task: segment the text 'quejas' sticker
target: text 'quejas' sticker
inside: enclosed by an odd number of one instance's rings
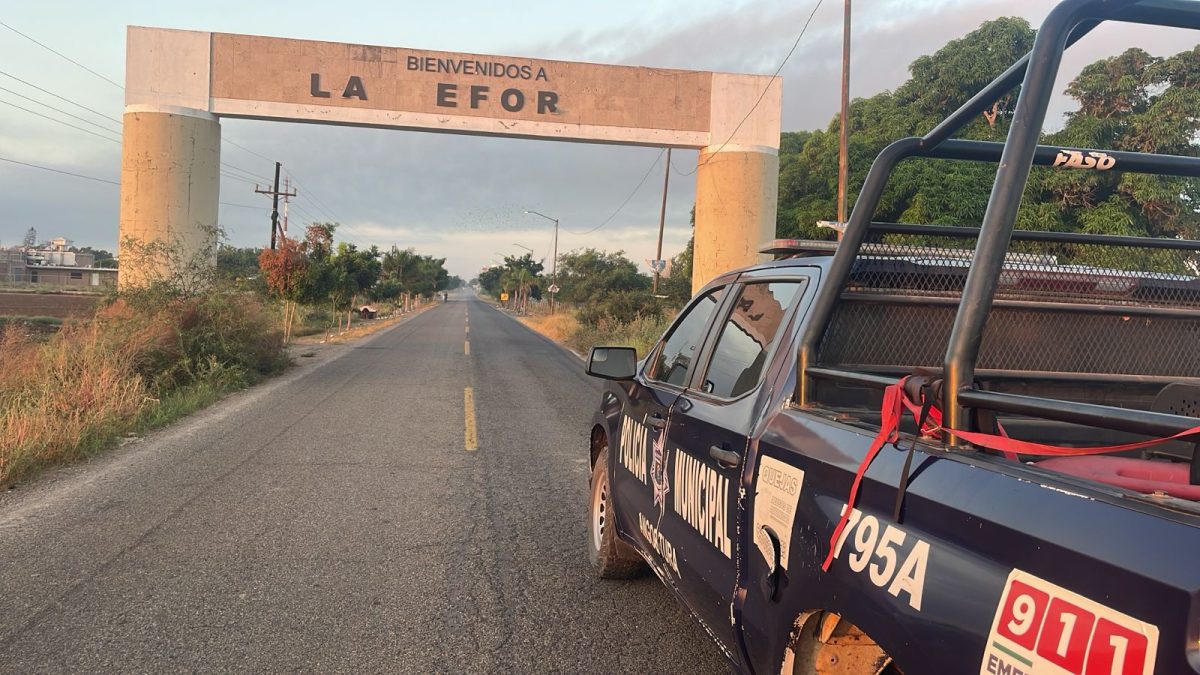
[[[980,669],[981,675],[1008,673],[1015,675],[1148,675],[1153,673],[1159,631],[1157,627],[1126,615],[1023,571],[1014,569],[1010,574],[994,618]]]
[[[772,572],[775,564],[776,548],[778,546],[778,563],[785,571],[788,567],[790,545],[798,501],[803,483],[804,471],[769,456],[761,456],[759,464],[754,506],[754,540]]]

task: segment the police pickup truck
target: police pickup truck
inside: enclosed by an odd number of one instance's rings
[[[934,673],[1119,675],[1200,671],[1200,241],[1014,230],[1015,213],[1032,165],[1055,171],[1110,171],[1200,177],[1200,159],[1037,145],[1061,52],[1105,19],[1200,28],[1198,2],[1069,0],[1050,12],[1030,53],[924,137],[899,140],[873,163],[840,243],[776,245],[777,261],[721,275],[691,300],[659,343],[640,362],[628,347],[596,347],[589,356],[588,373],[608,380],[591,432],[590,553],[601,577],[628,577],[648,567],[672,589],[740,673]],[[906,158],[998,161],[994,190],[980,228],[872,222],[891,169]],[[1019,83],[1022,90],[1005,144],[950,139],[951,135]]]

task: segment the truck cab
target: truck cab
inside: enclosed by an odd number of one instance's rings
[[[590,550],[602,577],[624,577],[648,567],[668,585],[740,673],[1200,673],[1200,406],[1200,241],[1015,230],[1016,208],[1031,166],[1200,177],[1200,159],[1037,145],[1061,51],[1106,19],[1200,28],[1200,4],[1164,0],[1119,3],[1067,0],[1047,16],[1031,53],[925,136],[896,141],[876,158],[839,243],[775,245],[782,259],[721,275],[693,297],[658,344],[639,361],[626,347],[596,347],[590,355],[588,372],[608,380],[591,430]],[[891,171],[905,159],[989,161],[999,165],[988,211],[977,228],[875,222],[874,214]],[[1006,144],[953,139],[949,136],[1017,84],[1023,85]],[[1061,161],[1062,157],[1104,157],[1092,163]]]

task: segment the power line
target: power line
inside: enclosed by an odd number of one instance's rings
[[[70,176],[120,186],[119,182],[107,179],[80,174],[29,163],[2,157],[0,157],[0,161],[2,161],[42,170]]]
[[[89,68],[81,63],[56,50],[11,26],[1,21],[0,25],[28,40],[90,73],[123,90],[125,88],[120,84]],[[121,124],[121,121],[70,100],[66,98],[2,71],[0,71],[1,74],[43,92],[105,118]],[[275,161],[228,138],[222,138],[223,141],[250,154],[258,157],[267,161]],[[114,140],[61,121],[21,107],[14,104],[9,103],[7,104],[43,117],[97,136],[109,140]],[[252,177],[257,176],[254,173],[222,162],[221,165],[234,169]],[[227,177],[246,182],[252,182],[242,178],[237,177],[227,172],[221,174]],[[313,195],[313,201],[318,204],[321,204],[325,210],[332,214],[332,210],[329,209]],[[34,101],[42,105],[52,108],[52,107],[40,102]],[[334,220],[340,222],[340,219],[335,217]],[[90,125],[95,123],[88,122]]]
[[[334,222],[340,222],[340,220],[326,208],[321,207],[313,194],[297,180],[293,174],[289,174],[288,179],[300,190],[304,190],[305,196],[311,200],[310,206],[317,212],[321,220],[328,220]]]
[[[370,247],[357,237],[351,235],[356,233],[361,236],[366,236],[361,233],[346,225],[339,222],[337,225],[337,230],[342,240],[355,245],[359,249],[364,251]],[[323,217],[318,218],[304,208],[293,202],[290,207],[295,210],[313,224],[327,219]]]
[[[84,175],[43,166],[0,157],[0,161],[2,161],[61,174],[116,185],[120,182],[107,179]],[[259,206],[240,204],[228,202],[219,202],[220,205],[239,208],[256,209],[260,210],[264,207]]]
[[[247,184],[256,185],[257,187],[257,182],[243,177],[233,173],[225,171],[219,171],[220,175],[227,178],[234,180],[240,181]]]
[[[7,105],[56,123],[75,129],[112,142],[120,144],[122,140],[113,138],[95,132],[46,115],[22,106],[0,99],[0,104]],[[256,184],[256,182],[231,172],[223,171],[219,171],[220,175],[233,180],[237,180],[249,184]],[[48,106],[54,111],[58,109]],[[223,162],[221,166],[226,166]]]
[[[677,171],[678,175],[687,176],[694,174],[699,167],[707,163],[717,154],[723,150],[757,108],[778,77],[780,73],[797,48],[824,0],[818,0],[813,8],[791,48],[771,77],[755,102],[746,114],[722,144],[717,149],[690,171],[685,173]]]
[[[367,237],[364,233],[347,224],[323,202],[315,194],[310,188],[306,188],[298,181],[293,173],[289,173],[289,178],[298,190],[303,190],[306,197],[310,199],[310,206],[322,216],[316,219],[312,213],[296,205],[295,208],[302,211],[313,221],[327,220],[338,224],[339,228],[343,233],[343,238],[363,249],[369,248],[357,237]]]
[[[1,70],[0,74],[11,79],[73,105],[111,121],[121,124],[121,120],[117,119],[88,107],[22,79]]]
[[[311,199],[315,207],[322,211],[325,216],[330,217],[333,221],[341,223],[341,219],[328,207],[322,202],[312,190],[301,185],[300,181],[296,179],[295,173],[289,172],[289,177],[296,186],[305,190],[307,197]]]
[[[273,164],[275,160],[272,159],[254,151],[230,139],[222,137],[222,141],[228,143],[233,146],[267,161]]]
[[[249,209],[264,210],[264,207],[260,206],[240,204],[227,202],[219,202],[220,205],[232,207]]]
[[[241,173],[248,177],[265,181],[269,179],[259,174],[255,174],[254,172],[244,169],[226,162],[222,161],[221,164],[224,167]]]
[[[120,144],[121,140],[110,137],[69,123],[46,115],[22,106],[0,99],[0,104],[4,104],[57,123],[112,142]]]
[[[574,232],[563,228],[567,233],[578,236],[592,233],[608,224],[629,202],[641,188],[661,159],[666,150],[662,149],[656,158],[637,185],[611,215],[594,228],[581,232]]]
[[[7,92],[16,96],[77,120],[108,132],[120,134],[120,132],[87,119],[60,109],[33,98],[7,88],[0,86],[0,91]]]
[[[108,116],[84,105],[4,72],[0,71],[0,75],[4,75],[19,82],[70,104],[114,122],[123,127],[123,121]],[[0,91],[4,91],[22,98],[54,111],[68,116],[108,132],[118,134],[122,133],[73,114],[4,87],[0,87]],[[90,131],[6,101],[0,100],[0,102],[17,108],[52,121],[116,142],[120,141]],[[220,166],[237,171],[251,178],[255,178],[261,181],[266,179],[246,169],[222,161]],[[253,184],[254,181],[230,172],[221,172],[227,177]]]
[[[51,52],[77,66],[103,80],[123,90],[124,88],[122,85],[97,72],[44,44],[24,33],[1,21],[0,25],[41,47]]]

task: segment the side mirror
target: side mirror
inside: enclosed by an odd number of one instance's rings
[[[604,379],[619,381],[632,380],[636,374],[637,363],[636,350],[631,347],[593,347],[590,352],[586,370],[587,374]]]

